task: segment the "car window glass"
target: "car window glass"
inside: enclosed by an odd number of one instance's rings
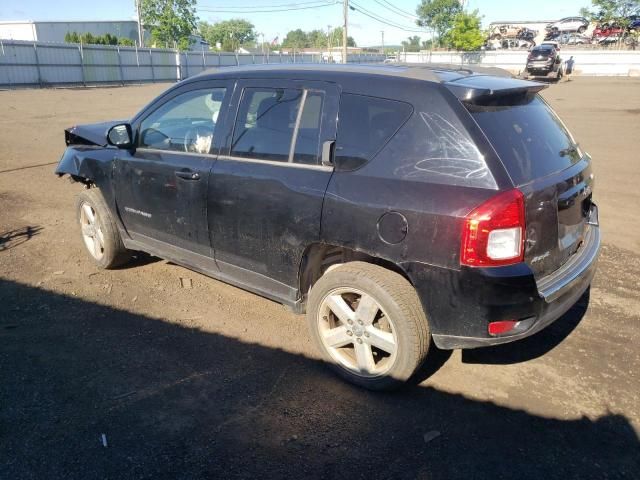
[[[248,88],[244,90],[235,125],[231,153],[234,156],[245,158],[286,162],[290,161],[306,164],[319,164],[319,140],[324,96],[323,92],[307,91],[300,89]]]
[[[297,163],[310,164],[319,164],[320,156],[320,131],[324,98],[324,94],[321,92],[307,91],[300,120],[299,128],[294,151],[293,161]]]
[[[161,106],[141,122],[138,146],[143,147],[165,150],[205,154],[210,152],[214,142],[213,136],[226,88],[213,88],[192,91],[184,93],[173,98]]]
[[[466,104],[467,108],[492,144],[515,183],[521,185],[569,167],[581,159],[582,153],[563,124],[553,111],[537,94],[533,96],[502,96],[482,104]]]
[[[346,169],[356,168],[371,159],[389,140],[411,115],[413,110],[412,106],[406,103],[382,98],[350,94],[342,94],[340,104],[338,130],[336,144],[336,163]]]

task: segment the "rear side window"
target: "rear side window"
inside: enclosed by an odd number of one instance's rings
[[[582,153],[561,121],[549,106],[537,95],[501,96],[481,105],[466,105],[468,109],[495,149],[516,185],[521,185],[564,169],[579,161]]]
[[[340,104],[339,119],[335,153],[336,161],[342,168],[347,170],[356,168],[370,160],[391,138],[412,114],[413,107],[406,103],[382,98],[350,94],[342,94]]]
[[[231,154],[238,157],[283,162],[293,162],[312,165],[319,164],[319,140],[324,96],[322,92],[299,89],[248,88],[244,91],[235,125]]]

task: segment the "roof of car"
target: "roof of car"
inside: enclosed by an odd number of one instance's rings
[[[511,76],[508,72],[500,69],[477,67],[469,68],[457,65],[435,64],[299,64],[284,65],[280,64],[264,64],[262,65],[250,65],[209,69],[191,78],[200,80],[208,78],[231,77],[258,77],[264,75],[271,77],[290,77],[294,75],[308,76],[312,75],[320,79],[335,76],[386,76],[420,80],[439,83],[477,74],[501,76]]]

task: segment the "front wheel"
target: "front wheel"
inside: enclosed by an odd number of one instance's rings
[[[372,390],[381,390],[397,388],[410,378],[425,359],[429,347],[430,337],[428,323],[418,296],[409,282],[398,273],[364,262],[351,262],[331,269],[318,280],[311,290],[307,311],[307,318],[313,339],[324,358],[339,375],[353,383]]]
[[[83,242],[90,257],[98,268],[109,269],[119,266],[130,260],[132,251],[127,250],[124,246],[114,219],[109,210],[99,189],[92,188],[79,194],[76,201],[76,207],[77,219],[80,225]]]

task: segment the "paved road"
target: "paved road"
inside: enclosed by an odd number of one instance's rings
[[[538,335],[513,345],[453,353],[435,351],[414,384],[392,395],[366,392],[338,381],[319,360],[307,337],[306,324],[281,306],[161,260],[141,256],[131,267],[102,273],[92,267],[83,252],[72,209],[74,193],[80,188],[52,175],[52,166],[23,168],[57,160],[63,149],[62,129],[70,124],[130,116],[165,87],[161,85],[105,89],[0,92],[0,279],[0,479],[63,478],[395,478],[640,478],[640,361],[639,226],[635,223],[640,175],[636,140],[640,118],[640,81],[636,79],[578,79],[551,87],[545,94],[584,147],[593,154],[605,241],[599,271],[591,292],[562,319]],[[181,278],[192,279],[193,288],[182,288]]]

